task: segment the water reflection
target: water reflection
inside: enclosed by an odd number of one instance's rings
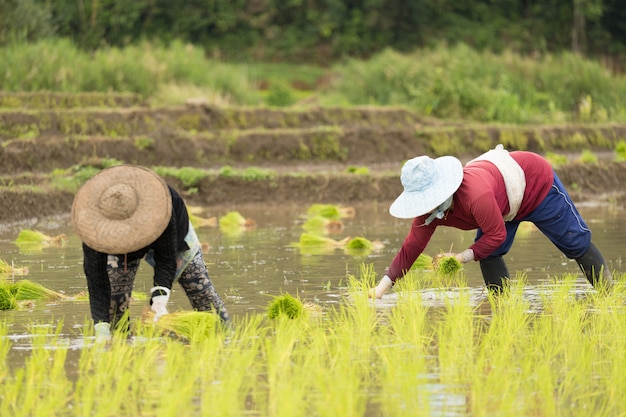
[[[380,241],[382,248],[362,255],[349,254],[338,248],[318,254],[301,252],[294,244],[304,231],[303,227],[307,206],[245,206],[228,208],[256,221],[256,228],[237,234],[223,234],[218,227],[198,227],[199,240],[205,244],[205,260],[216,287],[224,299],[232,315],[263,311],[273,295],[285,292],[299,295],[302,299],[322,304],[333,304],[341,301],[348,275],[359,275],[361,263],[373,264],[377,274],[382,274],[400,246],[409,228],[410,221],[396,219],[387,214],[387,205],[372,203],[353,206],[356,212],[354,218],[344,219],[344,229],[332,238],[363,236],[372,241]],[[5,226],[0,230],[0,248],[4,260],[17,266],[29,268],[28,279],[70,296],[86,292],[86,283],[82,269],[80,242],[71,229],[68,216]],[[512,249],[506,258],[510,271],[525,273],[530,288],[551,276],[567,273],[579,273],[581,288],[590,289],[575,262],[567,259],[539,232],[530,227],[521,227]],[[611,269],[620,271],[622,267],[622,252],[626,244],[626,236],[621,232],[626,224],[626,212],[605,207],[581,206],[580,210],[593,231],[593,240],[602,251]],[[84,297],[73,301],[38,302],[19,310],[0,312],[0,317],[7,319],[15,329],[36,320],[62,320],[70,330],[82,327],[89,317],[88,303]],[[38,230],[53,235],[65,234],[68,240],[63,247],[46,247],[36,251],[22,251],[13,243],[22,228]],[[425,253],[433,255],[443,250],[463,250],[472,240],[475,232],[464,232],[454,229],[438,228]],[[478,263],[464,266],[468,284],[479,300],[483,295],[483,283]],[[151,267],[141,265],[134,290],[147,293],[152,284]],[[172,309],[186,309],[190,307],[182,289],[176,283],[171,297]],[[140,314],[145,305],[145,300],[132,305],[131,314]],[[207,210],[203,217],[218,216],[226,213]],[[427,303],[429,295],[425,292],[424,299]]]

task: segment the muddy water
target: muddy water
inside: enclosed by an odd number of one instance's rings
[[[350,256],[339,249],[323,254],[307,254],[292,246],[303,232],[301,226],[308,206],[270,207],[262,206],[230,207],[257,222],[256,229],[233,236],[222,233],[219,228],[203,227],[197,229],[200,240],[209,246],[204,256],[216,288],[223,297],[232,316],[253,312],[262,312],[272,296],[285,292],[298,295],[305,300],[322,304],[337,303],[342,301],[348,274],[358,275],[362,263],[372,264],[379,275],[383,273],[407,233],[410,221],[393,219],[387,212],[387,204],[357,204],[355,218],[344,220],[345,227],[342,233],[328,236],[338,239],[348,236],[362,236],[373,241],[380,241],[385,247],[366,256]],[[87,291],[82,268],[82,254],[78,237],[72,232],[67,216],[43,221],[6,225],[0,229],[0,254],[5,261],[30,268],[26,278],[71,296]],[[576,263],[567,259],[536,229],[521,227],[512,249],[506,258],[511,272],[526,272],[530,286],[551,276],[579,271]],[[24,325],[35,322],[63,321],[67,334],[80,334],[82,326],[89,320],[89,303],[84,299],[47,303],[41,302],[13,311],[0,311],[0,319],[8,320],[18,348],[20,337],[26,337]],[[578,206],[593,231],[593,241],[602,250],[611,269],[623,272],[622,260],[626,246],[626,212],[605,206]],[[66,234],[69,240],[63,248],[49,247],[33,251],[20,250],[13,242],[22,228],[38,230],[50,235]],[[474,232],[462,232],[455,229],[438,228],[425,253],[433,255],[443,250],[461,251],[473,240]],[[150,267],[143,263],[134,290],[147,293],[152,284]],[[181,288],[175,283],[170,310],[191,308]],[[483,283],[477,263],[465,266],[469,285],[480,289]],[[146,303],[138,300],[131,309],[132,314],[140,314]],[[202,217],[226,214],[205,212]],[[579,273],[581,285],[585,286],[585,279]]]

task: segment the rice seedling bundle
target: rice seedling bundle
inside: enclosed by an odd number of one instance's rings
[[[17,301],[14,294],[11,290],[11,286],[6,282],[0,282],[0,310],[11,310],[17,308]]]
[[[214,217],[205,218],[194,214],[190,212],[188,214],[191,223],[194,228],[207,227],[211,227],[213,228],[218,226],[218,222],[217,217],[213,216]]]
[[[267,312],[268,318],[273,319],[271,320],[277,319],[282,316],[286,317],[290,319],[295,319],[300,317],[304,314],[305,310],[304,306],[301,300],[287,293],[286,293],[276,297],[267,304]]]
[[[330,220],[338,220],[342,218],[350,218],[354,217],[355,213],[354,208],[350,207],[340,207],[335,205],[329,204],[312,204],[308,209],[306,214],[310,217],[317,216],[321,216],[326,218]]]
[[[48,288],[40,284],[27,280],[19,280],[12,285],[11,289],[17,301],[30,300],[56,300],[64,298],[64,295]]]
[[[10,264],[4,260],[0,259],[0,274],[24,275],[27,275],[29,271],[28,267],[16,267]]]
[[[349,240],[346,245],[348,249],[361,250],[369,250],[373,249],[374,245],[373,242],[363,237],[356,237],[354,238]]]
[[[27,229],[22,229],[19,234],[15,241],[16,244],[62,244],[66,240],[66,236],[63,234],[58,235],[53,237],[39,231]]]
[[[304,233],[300,235],[299,247],[320,248],[326,247],[329,248],[334,248],[344,246],[348,243],[349,238],[341,239],[343,240],[338,241],[334,239],[309,233]]]
[[[214,334],[217,329],[221,319],[215,314],[211,312],[199,311],[177,311],[161,316],[155,325],[164,330],[174,333],[178,336],[188,339],[196,341]],[[154,313],[150,311],[144,314],[144,320],[153,321]]]
[[[307,233],[321,234],[338,233],[342,231],[344,227],[343,223],[339,220],[331,220],[319,215],[315,215],[317,216],[310,217],[303,223],[302,227]]]

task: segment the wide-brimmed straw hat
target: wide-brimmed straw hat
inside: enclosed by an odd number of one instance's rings
[[[74,229],[84,243],[92,249],[109,254],[120,254],[131,253],[147,246],[156,240],[166,228],[170,220],[172,211],[172,201],[169,189],[164,180],[151,170],[136,165],[119,165],[102,170],[83,185],[75,196],[72,208],[72,221]]]
[[[463,178],[463,168],[461,163],[457,158],[450,156],[445,156],[434,159],[427,156],[420,156],[407,161],[401,169],[401,180],[404,190],[390,206],[389,213],[393,216],[399,218],[414,218],[430,212],[436,208],[452,195],[459,187]]]

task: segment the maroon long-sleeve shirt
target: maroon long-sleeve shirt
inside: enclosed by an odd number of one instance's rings
[[[404,276],[424,249],[438,226],[454,227],[463,230],[482,229],[484,234],[469,247],[474,253],[475,260],[479,261],[487,257],[497,249],[506,239],[505,223],[503,218],[510,210],[503,177],[495,165],[487,161],[477,161],[463,168],[463,181],[453,197],[453,205],[444,219],[435,219],[428,225],[424,224],[427,214],[414,219],[410,230],[404,241],[402,246],[389,267],[387,274],[392,281]],[[515,219],[523,218],[533,211],[543,200],[549,191],[554,179],[554,173],[550,163],[538,154],[522,151],[509,152],[525,173],[526,186],[522,202]]]

